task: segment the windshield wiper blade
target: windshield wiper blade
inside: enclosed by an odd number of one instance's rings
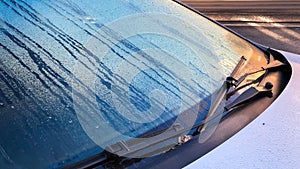
[[[286,64],[278,60],[272,60],[267,66],[263,67],[261,67],[261,69],[248,73],[246,73],[243,75],[237,80],[234,79],[235,83],[232,84],[235,88],[226,94],[226,98],[227,100],[236,93],[240,90],[253,84],[258,83],[259,83],[258,86],[252,86],[248,89],[246,90],[230,103],[224,107],[225,111],[231,110],[232,109],[250,100],[259,95],[264,94],[267,96],[272,97],[272,91],[273,85],[270,81],[265,83],[267,84],[263,85],[260,84],[263,80],[267,74],[268,71],[273,69],[274,70],[284,66],[286,66]],[[265,73],[261,76],[249,83],[247,83],[241,86],[239,86],[246,78],[248,76],[254,74],[265,71]]]
[[[225,106],[225,100],[227,100],[232,96],[238,91],[253,84],[261,82],[264,78],[268,71],[272,69],[276,69],[282,66],[287,65],[277,60],[272,61],[267,65],[258,70],[248,73],[246,73],[237,79],[233,78],[246,61],[246,57],[241,57],[241,59],[231,74],[231,76],[227,77],[224,83],[220,89],[214,94],[217,98],[213,102],[207,115],[204,122],[198,127],[196,131],[193,135],[201,134],[199,141],[203,142],[207,140],[211,132],[206,130],[214,130],[218,126],[217,122],[219,122],[223,116],[224,116],[234,108],[241,105],[254,98],[260,95],[263,95],[271,97],[272,93],[273,83],[267,82],[264,86],[260,85],[256,86],[253,86],[246,90],[231,102]],[[251,75],[265,71],[265,73],[261,76],[249,83],[239,86],[249,75]]]
[[[197,135],[200,134],[201,136],[201,138],[199,140],[200,143],[202,143],[206,141],[209,137],[210,135],[204,133],[211,133],[209,132],[203,132],[206,131],[208,129],[213,131],[214,130],[216,126],[212,126],[210,125],[215,124],[215,121],[219,121],[221,117],[220,115],[223,113],[223,108],[220,109],[221,106],[223,102],[227,92],[229,88],[227,81],[225,81],[220,89],[212,96],[216,97],[211,99],[215,100],[213,101],[207,114],[206,117],[202,123],[204,125],[199,125],[199,126],[196,131],[193,135]]]
[[[231,77],[234,80],[231,80],[235,82],[231,85],[235,87],[235,89],[227,93],[226,98],[227,99],[231,97],[233,95],[238,91],[248,86],[257,82],[260,78],[257,79],[249,83],[247,83],[241,86],[238,86],[250,75],[252,75],[263,71],[267,71],[273,69],[283,66],[285,66],[285,63],[283,63],[278,60],[275,60],[271,62],[266,66],[265,67],[261,67],[261,69],[248,73],[246,73],[237,79],[237,80]]]
[[[153,156],[160,153],[166,152],[172,149],[177,146],[182,144],[188,141],[192,138],[192,136],[183,134],[189,130],[191,129],[179,123],[176,123],[166,130],[160,134],[145,138],[132,138],[131,140],[127,141],[120,141],[112,145],[108,146],[107,146],[105,150],[120,157],[123,157],[140,158]]]
[[[273,93],[272,92],[273,84],[271,82],[267,82],[264,86],[259,86],[251,87],[245,91],[235,99],[235,100],[224,107],[225,111],[228,111],[236,107],[245,103],[253,98],[254,98],[259,95],[263,94],[267,96],[272,97]]]
[[[216,126],[214,121],[219,121],[224,111],[223,107],[226,105],[222,106],[221,105],[224,101],[228,91],[235,83],[237,80],[232,77],[239,71],[239,70],[247,60],[243,55],[240,60],[232,72],[230,76],[226,78],[226,79],[218,91],[211,95],[214,97],[210,100],[213,100],[209,110],[205,118],[199,125],[196,130],[193,134],[194,136],[200,134],[201,134],[201,139],[198,141],[203,142],[205,142],[209,137],[209,135],[205,135],[205,133],[211,133],[209,132],[205,132],[203,131],[207,131],[208,127],[210,130],[214,130]],[[221,109],[219,108],[222,107]]]

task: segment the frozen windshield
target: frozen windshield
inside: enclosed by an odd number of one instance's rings
[[[176,123],[183,126],[197,123],[202,120],[209,109],[211,94],[219,88],[222,82],[231,72],[242,56],[264,55],[248,43],[203,17],[171,1],[159,0],[148,1],[136,0],[41,0],[0,0],[0,154],[0,168],[57,168],[71,164],[103,151],[105,147],[122,140],[128,140],[165,129]],[[201,103],[198,108],[191,111],[190,117],[186,122],[184,117],[178,118],[180,114]]]

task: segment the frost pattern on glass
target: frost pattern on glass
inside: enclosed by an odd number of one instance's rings
[[[256,49],[220,27],[172,2],[166,2],[161,0],[149,1],[139,1],[113,0],[109,1],[57,0],[38,1],[30,0],[0,0],[0,115],[1,119],[0,128],[0,152],[0,165],[8,168],[53,168],[65,166],[102,151],[103,147],[99,147],[99,141],[105,145],[139,136],[144,133],[168,128],[178,120],[181,112],[202,101],[202,103],[192,116],[191,122],[200,122],[208,111],[211,95],[219,86],[224,77],[228,76],[240,57],[252,55]],[[111,130],[107,128],[112,128],[120,132],[102,135]]]

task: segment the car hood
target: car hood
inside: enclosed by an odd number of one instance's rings
[[[277,51],[285,56],[292,66],[292,76],[287,86],[281,94],[268,109],[246,127],[231,138],[201,158],[189,165],[185,167],[186,169],[193,168],[272,168],[299,168],[300,164],[299,158],[300,150],[300,146],[299,142],[300,138],[300,84],[300,55],[295,54],[282,51]]]

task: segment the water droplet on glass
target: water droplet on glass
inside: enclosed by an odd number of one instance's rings
[[[67,121],[71,124],[73,121],[71,120]]]
[[[50,116],[47,118],[52,119],[52,117]]]
[[[94,128],[98,129],[100,127],[98,125]]]
[[[0,106],[4,106],[4,103],[0,103]]]
[[[12,106],[10,107],[13,109],[16,107]]]

